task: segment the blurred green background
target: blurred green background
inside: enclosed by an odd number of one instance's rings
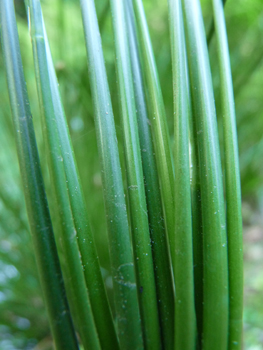
[[[262,0],[228,0],[225,7],[235,95],[240,158],[243,204],[245,274],[244,304],[244,350],[259,350],[263,349],[263,212],[263,67],[263,11]],[[53,348],[41,293],[27,220],[16,153],[13,129],[2,56],[0,55],[0,138],[1,142],[0,155],[0,350],[20,350],[24,349],[47,350]],[[106,284],[110,294],[111,282],[109,271],[109,261],[99,162],[98,158],[92,105],[87,68],[86,55],[80,8],[78,0],[42,0],[44,17],[65,109],[69,124],[74,148],[92,225],[98,248]],[[150,29],[163,92],[171,138],[173,138],[173,105],[171,63],[168,24],[167,4],[165,0],[143,0]],[[16,0],[17,19],[23,63],[42,166],[48,193],[50,192],[48,173],[41,130],[31,45],[23,0]],[[122,132],[120,125],[115,69],[115,59],[110,12],[108,0],[95,0],[101,30],[104,54],[106,64],[119,140]],[[219,91],[219,77],[215,37],[210,44],[210,55],[220,136],[222,133]],[[202,0],[203,13],[207,33],[211,25],[212,15],[211,0]],[[120,154],[123,158],[122,146],[119,141]]]

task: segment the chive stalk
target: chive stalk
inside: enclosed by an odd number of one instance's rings
[[[100,340],[102,347],[106,349],[110,346],[118,347],[118,343],[109,305],[102,277],[93,235],[90,228],[86,205],[79,176],[76,162],[66,119],[58,88],[58,84],[47,39],[45,28],[43,22],[42,32],[45,42],[47,66],[50,82],[50,86],[45,87],[50,89],[52,98],[53,107],[55,112],[54,127],[58,126],[58,133],[61,146],[61,150],[66,178],[70,204],[74,221],[74,225],[77,233],[77,240],[81,256],[86,284],[88,289],[95,322],[97,327]],[[34,11],[31,11],[31,23],[39,19],[33,17]]]
[[[161,189],[163,207],[165,215],[165,224],[170,242],[173,238],[174,222],[174,177],[172,155],[164,103],[157,70],[153,51],[148,27],[143,7],[142,0],[133,0],[135,14],[138,26],[140,45],[142,53],[145,79],[146,79],[149,101],[150,119],[153,130],[154,146]],[[172,258],[174,254],[172,250],[171,254]]]
[[[190,350],[195,348],[196,328],[194,297],[193,251],[192,237],[191,204],[190,172],[189,153],[189,119],[188,92],[186,72],[186,53],[183,17],[181,1],[168,0],[169,13],[173,75],[174,97],[174,135],[175,142],[174,146],[175,182],[175,196],[174,194],[175,216],[174,237],[171,241],[170,245],[170,249],[175,252],[173,263],[175,286],[175,349],[181,349]]]
[[[68,133],[63,113],[61,113],[62,108],[58,101],[59,93],[55,91],[54,76],[54,70],[52,76],[51,69],[52,62],[50,55],[47,54],[47,40],[45,33],[43,19],[39,0],[28,0],[29,5],[30,25],[39,102],[47,150],[53,191],[59,214],[57,221],[56,239],[61,245],[60,256],[69,300],[76,326],[80,334],[81,340],[85,348],[100,349],[100,344],[83,271],[83,263],[80,253],[77,238],[77,230],[74,220],[74,215],[76,211],[74,198],[71,205],[70,197],[79,197],[80,193],[79,184],[73,184],[74,190],[73,192],[72,183],[76,178],[78,174],[73,174],[74,158],[68,137]],[[81,216],[76,216],[76,222],[84,227]],[[72,179],[68,177],[70,175],[76,176]],[[79,200],[77,205],[83,203]],[[85,232],[90,236],[90,232]],[[86,237],[91,240],[92,237]]]
[[[225,160],[225,176],[226,198],[226,212],[227,226],[228,248],[229,274],[229,291],[230,299],[229,322],[229,340],[228,349],[242,349],[242,331],[243,325],[242,321],[243,315],[243,263],[242,230],[241,199],[240,173],[239,169],[238,148],[233,87],[230,62],[226,28],[223,4],[221,0],[213,0],[213,4],[215,31],[217,42],[219,63],[220,77],[221,83],[220,87],[221,97],[221,105],[223,120],[224,150]]]
[[[82,17],[85,34],[89,73],[95,114],[95,122],[102,175],[105,208],[107,220],[107,227],[109,236],[110,254],[113,277],[114,298],[116,311],[116,319],[120,348],[125,349],[129,348],[136,349],[143,349],[143,343],[135,271],[132,247],[128,222],[127,214],[117,141],[112,106],[106,72],[102,49],[97,17],[94,2],[93,0],[81,0]]]
[[[0,6],[1,37],[8,84],[10,101],[16,138],[17,150],[24,190],[27,210],[41,284],[48,313],[51,330],[56,348],[61,350],[66,349],[71,350],[78,349],[78,344],[72,322],[64,287],[63,279],[58,257],[48,205],[46,197],[35,136],[22,65],[13,1],[7,0],[1,0]]]
[[[145,186],[149,225],[151,238],[155,275],[156,287],[162,334],[162,342],[165,348],[171,348],[173,345],[173,325],[174,311],[173,307],[174,303],[173,287],[167,240],[165,231],[164,218],[162,207],[160,188],[158,178],[157,168],[153,145],[153,141],[151,129],[149,122],[147,109],[145,92],[139,54],[138,39],[133,9],[132,0],[126,5],[127,14],[128,32],[131,64],[132,68],[135,102],[136,103],[137,117],[141,154]]]
[[[199,0],[183,0],[183,6],[185,21],[187,49],[189,53],[188,58],[190,77],[191,92],[193,99],[193,103],[194,115],[196,119],[197,131],[197,137],[199,152],[202,213],[203,239],[203,274],[204,278],[203,287],[203,334],[202,345],[204,350],[212,349],[223,349],[227,348],[228,336],[228,313],[229,309],[228,292],[228,272],[226,226],[223,189],[222,177],[217,126],[210,66],[203,22]]]
[[[128,195],[135,260],[139,298],[145,347],[148,349],[160,349],[161,343],[160,331],[153,264],[150,235],[147,212],[140,147],[134,94],[132,73],[130,61],[128,39],[127,35],[126,12],[123,0],[112,0],[111,4],[113,24],[113,28],[115,40],[116,64],[120,100],[121,114],[124,138],[124,149],[128,191]]]

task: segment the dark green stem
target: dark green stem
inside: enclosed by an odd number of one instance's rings
[[[227,247],[225,211],[219,144],[212,81],[206,40],[200,4],[199,0],[183,0],[185,21],[191,92],[193,101],[194,115],[196,119],[198,148],[199,155],[202,211],[203,241],[203,333],[203,350],[221,350],[227,348],[228,336],[228,317],[229,307]]]
[[[179,350],[183,349],[188,350],[194,349],[196,336],[196,323],[194,297],[193,247],[192,238],[191,201],[190,173],[189,154],[189,108],[187,78],[186,53],[184,27],[181,0],[169,0],[169,13],[171,44],[173,75],[174,97],[174,136],[175,140],[174,147],[175,180],[175,193],[174,197],[175,211],[175,215],[174,237],[170,241],[170,248],[174,252],[173,266],[175,285],[175,344],[174,349]]]
[[[153,143],[151,129],[149,123],[142,75],[139,57],[138,45],[139,45],[136,29],[136,25],[131,0],[127,7],[128,13],[128,29],[131,63],[132,67],[134,88],[137,116],[140,144],[145,186],[149,223],[155,271],[155,275],[157,294],[161,325],[163,348],[170,349],[173,345],[173,334],[174,312],[173,308],[174,302],[173,288],[171,270],[165,229],[163,212],[161,202],[161,196],[158,178],[156,161],[153,147]]]
[[[223,121],[225,164],[226,207],[228,246],[230,307],[229,314],[229,341],[228,350],[242,349],[243,307],[243,248],[242,225],[241,202],[241,194],[240,177],[238,153],[238,147],[236,127],[235,109],[232,78],[226,28],[223,5],[220,0],[213,0],[214,19],[217,42],[221,85],[220,86]]]
[[[129,229],[120,163],[113,113],[105,66],[102,49],[97,17],[93,0],[80,0],[85,34],[88,62],[89,73],[94,106],[95,124],[97,136],[99,154],[101,162],[105,209],[106,213],[109,238],[110,254],[113,277],[114,296],[116,311],[116,320],[119,339],[121,349],[143,349],[140,315],[132,247]]]
[[[124,150],[126,169],[128,192],[129,205],[135,261],[137,276],[138,290],[144,340],[146,349],[160,349],[161,343],[160,331],[155,283],[150,234],[149,229],[146,202],[139,139],[133,84],[132,72],[130,62],[126,20],[126,13],[123,0],[111,0],[111,4],[115,44],[117,76],[119,90],[122,122],[124,138]]]
[[[8,83],[9,93],[15,131],[18,155],[26,202],[27,210],[39,273],[44,296],[49,318],[50,325],[56,348],[61,350],[66,349],[71,350],[78,349],[78,345],[71,318],[65,293],[64,285],[56,248],[50,216],[44,187],[32,120],[24,77],[15,18],[13,1],[7,0],[1,0],[0,5],[1,37],[2,44]]]

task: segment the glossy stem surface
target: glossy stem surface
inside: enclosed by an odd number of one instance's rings
[[[168,0],[171,44],[173,75],[174,97],[174,137],[175,141],[174,148],[175,180],[175,193],[174,197],[175,215],[174,238],[170,240],[170,249],[174,251],[173,265],[175,285],[175,344],[174,349],[178,350],[182,349],[191,350],[195,348],[196,328],[196,323],[194,297],[194,280],[193,257],[192,228],[190,173],[189,150],[189,118],[188,91],[186,71],[186,54],[185,39],[183,17],[181,0]]]
[[[0,9],[1,38],[8,84],[9,94],[15,132],[18,156],[25,197],[28,216],[35,252],[40,279],[48,314],[52,334],[56,348],[60,350],[66,349],[71,350],[78,350],[78,344],[72,322],[64,287],[63,279],[58,257],[48,205],[46,197],[33,125],[22,65],[13,1],[7,0],[0,0]]]
[[[170,143],[170,138],[167,123],[164,103],[157,70],[153,51],[148,27],[144,11],[143,5],[141,0],[133,0],[134,7],[138,29],[140,44],[142,53],[145,79],[146,80],[149,99],[150,121],[153,129],[154,145],[162,197],[162,203],[165,216],[165,220],[166,230],[168,234],[169,240],[172,240],[174,227],[174,177],[172,155]],[[172,256],[175,252],[170,252]]]
[[[87,52],[89,73],[91,86],[94,109],[95,123],[102,174],[105,208],[107,220],[107,226],[109,237],[110,254],[113,277],[114,296],[116,311],[116,321],[119,340],[121,349],[142,349],[143,345],[141,325],[134,263],[132,245],[129,229],[120,163],[112,106],[103,55],[97,17],[93,0],[80,0],[81,5]]]
[[[193,105],[197,128],[197,137],[199,152],[201,193],[203,236],[203,317],[203,334],[202,345],[204,350],[227,348],[228,338],[228,319],[229,305],[228,282],[228,272],[226,226],[221,166],[217,126],[212,83],[208,52],[200,4],[198,0],[183,0],[183,4],[186,32],[186,37],[190,78],[191,93],[193,100]]]
[[[49,88],[51,92],[52,99],[55,115],[54,124],[54,128],[57,128],[58,132],[67,184],[69,199],[75,226],[77,233],[77,240],[81,256],[86,284],[88,289],[95,321],[98,331],[102,347],[106,349],[110,346],[118,347],[118,343],[111,313],[100,269],[100,266],[93,235],[91,231],[85,200],[79,176],[78,169],[72,145],[67,122],[59,91],[58,84],[46,33],[44,24],[43,22],[42,31],[45,41],[47,65],[50,83]],[[32,18],[32,22],[35,20]]]
[[[142,321],[142,326],[144,338],[144,344],[146,349],[160,349],[161,342],[154,271],[147,211],[140,147],[136,111],[131,64],[130,59],[128,42],[125,3],[121,0],[111,0],[111,6],[115,41],[116,63],[120,102],[124,141],[124,150],[128,191],[128,195],[134,253],[138,287],[138,291]]]
[[[231,71],[229,51],[223,5],[221,0],[213,0],[213,4],[215,31],[217,42],[219,63],[220,77],[221,83],[220,87],[221,97],[221,105],[223,121],[225,167],[226,203],[227,232],[228,242],[229,280],[230,307],[229,316],[229,341],[228,350],[242,349],[243,309],[243,248],[242,225],[241,200],[240,172],[239,168],[238,147],[236,127],[235,107]]]
[[[69,159],[73,152],[64,152],[70,150],[66,148],[69,140],[63,136],[64,120],[59,121],[58,110],[58,100],[55,101],[56,94],[52,85],[52,76],[50,67],[51,61],[47,54],[47,40],[45,33],[43,19],[39,0],[28,0],[29,5],[30,25],[35,67],[39,101],[45,140],[46,144],[52,185],[55,201],[59,215],[57,219],[57,229],[55,232],[57,241],[61,245],[60,258],[62,262],[62,266],[70,304],[75,322],[85,349],[91,348],[100,349],[100,344],[90,302],[89,296],[83,271],[83,266],[77,239],[77,232],[74,220],[74,212],[72,209],[70,199],[70,186],[66,171]]]
[[[140,62],[139,51],[138,45],[139,45],[136,29],[136,25],[132,5],[132,0],[131,0],[127,7],[128,13],[128,31],[131,63],[133,76],[134,91],[136,107],[141,153],[147,204],[148,216],[153,256],[155,273],[155,277],[158,303],[161,325],[162,337],[162,341],[165,348],[172,346],[173,334],[174,312],[173,308],[174,302],[173,284],[167,243],[167,239],[165,231],[164,216],[162,208],[160,188],[158,178],[157,168],[153,145],[152,135],[152,131],[149,124],[144,85]]]

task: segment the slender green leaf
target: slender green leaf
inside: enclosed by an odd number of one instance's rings
[[[140,45],[142,50],[145,75],[148,90],[150,110],[150,119],[153,130],[155,151],[160,184],[161,184],[161,192],[163,200],[163,205],[165,216],[165,221],[166,227],[170,241],[173,239],[174,221],[174,179],[172,157],[170,142],[164,104],[157,70],[152,47],[148,27],[146,20],[142,2],[141,0],[133,0],[134,8],[138,26],[139,33]],[[172,250],[171,252],[171,257],[175,254]]]
[[[50,52],[47,53],[48,44],[46,39],[40,3],[39,0],[28,0],[32,42],[39,100],[42,119],[43,123],[53,188],[55,198],[59,213],[58,224],[59,229],[55,232],[62,247],[63,270],[66,277],[66,286],[76,325],[80,333],[81,339],[85,348],[100,349],[99,341],[90,303],[89,295],[87,292],[84,274],[82,264],[93,264],[95,270],[99,275],[98,266],[96,271],[96,265],[89,260],[84,262],[80,256],[77,238],[77,229],[80,235],[80,241],[81,251],[86,259],[88,253],[92,254],[92,258],[98,263],[92,236],[89,229],[83,197],[81,193],[81,188],[78,179],[77,171],[74,171],[75,166],[74,157],[69,139],[69,136],[62,107],[59,101],[59,94],[57,90]],[[94,248],[85,248],[84,239],[89,239]],[[93,283],[96,278],[86,273],[86,275],[89,279],[88,284]],[[81,215],[78,214],[78,210],[82,210]]]
[[[242,231],[241,199],[240,176],[238,154],[238,149],[234,100],[230,61],[223,5],[221,0],[213,0],[213,5],[215,29],[217,41],[221,84],[220,88],[221,92],[221,104],[223,119],[224,141],[225,163],[226,205],[228,248],[229,272],[229,292],[230,296],[229,325],[229,344],[228,349],[242,349],[242,336],[243,296],[243,264]]]
[[[41,283],[48,312],[52,332],[57,349],[78,349],[78,346],[65,294],[64,285],[55,243],[51,221],[46,198],[35,137],[32,119],[28,99],[26,86],[24,78],[14,12],[14,6],[13,1],[7,0],[0,0],[0,7],[1,33],[1,39],[3,47],[9,92],[15,130],[17,149],[27,208],[28,215],[35,251],[40,277]]]
[[[174,239],[171,240],[171,250],[175,251],[173,263],[176,296],[175,301],[175,349],[194,349],[195,345],[196,330],[194,296],[193,254],[191,211],[190,165],[189,162],[189,117],[188,92],[186,70],[186,53],[183,18],[181,1],[168,0],[169,12],[173,74],[175,120],[174,118],[175,145],[174,160],[175,168],[175,195],[174,199],[175,209],[175,218]]]
[[[145,190],[147,203],[148,215],[153,255],[158,303],[161,323],[162,339],[163,344],[167,346],[170,340],[172,347],[173,334],[174,330],[173,325],[174,310],[173,309],[174,301],[172,277],[164,221],[158,177],[156,161],[154,153],[152,135],[149,123],[144,89],[138,49],[138,39],[136,31],[136,25],[131,1],[127,4],[128,14],[127,19],[128,25],[128,29],[130,52],[134,86],[134,90],[137,113],[137,117],[143,170],[145,181]]]
[[[99,262],[97,253],[87,214],[87,210],[77,168],[68,128],[64,112],[59,93],[57,80],[47,39],[44,26],[43,27],[50,83],[51,94],[55,113],[54,126],[59,125],[58,132],[61,145],[61,150],[66,177],[70,203],[77,235],[78,243],[81,255],[85,278],[89,293],[94,317],[102,347],[106,349],[110,346],[118,347],[118,343],[108,302],[101,274]]]
[[[192,224],[193,248],[194,276],[195,309],[197,333],[197,349],[201,348],[201,345],[203,324],[203,244],[202,221],[201,195],[200,176],[199,153],[198,152],[197,127],[192,101],[190,86],[187,57],[186,57],[186,70],[187,92],[187,101],[189,113],[189,151],[190,173],[191,200]]]
[[[112,267],[114,287],[114,295],[116,310],[118,334],[121,349],[143,349],[141,327],[138,298],[136,284],[134,262],[125,201],[115,128],[112,107],[106,73],[97,18],[93,0],[81,0],[81,4],[87,51],[90,80],[95,113],[95,124],[96,128],[99,152],[101,163],[105,205],[109,238],[111,263]]]
[[[124,147],[129,203],[134,250],[137,276],[139,298],[145,346],[148,349],[160,349],[161,343],[160,330],[158,314],[157,301],[150,235],[147,212],[140,147],[133,86],[133,81],[129,53],[129,48],[127,32],[126,15],[125,3],[121,0],[112,0],[111,3],[113,26],[115,40],[116,64],[119,90],[124,142]]]
[[[203,306],[203,349],[224,349],[227,347],[228,325],[228,275],[226,229],[223,189],[218,136],[212,82],[204,28],[200,4],[198,0],[184,0],[183,5],[185,20],[188,57],[190,75],[191,91],[193,99],[193,109],[197,127],[200,168],[202,211],[203,237],[203,269],[204,273]]]

